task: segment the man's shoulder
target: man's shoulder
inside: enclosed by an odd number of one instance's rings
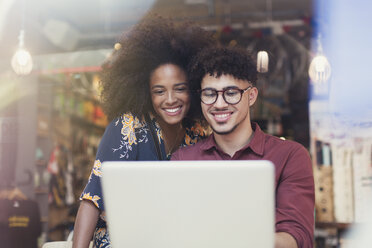
[[[208,139],[204,139],[194,144],[189,146],[183,147],[179,149],[174,153],[173,154],[171,159],[174,160],[196,160],[201,158],[203,150],[202,148],[205,143],[206,143]]]
[[[295,141],[287,139],[279,138],[279,137],[268,134],[265,133],[265,137],[266,143],[270,144],[270,147],[271,145],[273,149],[282,149],[290,151],[302,150],[306,151],[306,148],[301,144]]]
[[[278,137],[273,136],[266,134],[265,151],[266,156],[273,160],[275,165],[281,167],[286,167],[287,169],[292,168],[302,168],[311,169],[311,160],[309,152],[303,145],[295,141],[291,140],[285,140]],[[303,171],[298,173],[303,173]]]

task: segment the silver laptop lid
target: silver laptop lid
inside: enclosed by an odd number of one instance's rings
[[[274,168],[271,162],[265,161],[137,161],[133,162],[104,162],[103,167],[103,190],[110,237],[114,248],[122,247],[135,248],[197,248],[216,247],[227,248],[260,247],[274,247]]]

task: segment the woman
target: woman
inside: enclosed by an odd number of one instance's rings
[[[160,160],[169,159],[171,154],[181,146],[193,144],[207,134],[200,124],[193,121],[189,113],[193,113],[191,105],[186,73],[187,64],[196,53],[204,47],[211,45],[215,42],[208,33],[200,28],[185,24],[177,27],[174,23],[156,16],[155,18],[147,19],[136,25],[121,41],[121,48],[114,54],[112,62],[104,66],[101,77],[103,89],[102,96],[104,110],[111,122],[107,127],[100,143],[89,181],[81,197],[82,201],[76,218],[73,242],[73,247],[87,247],[93,235],[94,247],[110,247],[110,242],[106,227],[100,180],[101,176],[101,162],[106,161],[133,160]]]

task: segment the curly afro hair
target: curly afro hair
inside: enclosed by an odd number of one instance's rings
[[[111,120],[125,113],[130,112],[136,115],[141,115],[153,110],[149,87],[149,82],[151,74],[157,67],[169,63],[177,65],[186,71],[192,57],[205,47],[216,44],[211,34],[201,28],[190,23],[185,23],[177,25],[169,19],[167,19],[157,16],[150,16],[133,27],[120,41],[121,48],[113,54],[113,60],[103,65],[103,69],[100,76],[102,89],[101,97],[104,110],[109,120]],[[189,113],[193,112],[191,108]]]
[[[245,49],[238,47],[222,47],[212,46],[214,47],[205,48],[193,58],[188,67],[188,71],[190,87],[192,94],[191,107],[195,112],[195,116],[202,117],[200,105],[200,98],[197,93],[201,88],[201,84],[203,77],[209,74],[218,78],[222,75],[230,75],[237,79],[249,81],[253,85],[255,86],[257,81],[257,75],[256,64],[250,53]]]

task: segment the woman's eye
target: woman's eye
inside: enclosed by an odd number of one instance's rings
[[[164,94],[164,91],[162,90],[156,90],[152,92],[152,93],[156,95],[160,95]]]
[[[188,88],[186,87],[179,87],[181,88],[176,88],[175,91],[179,93],[182,93],[188,90]]]

